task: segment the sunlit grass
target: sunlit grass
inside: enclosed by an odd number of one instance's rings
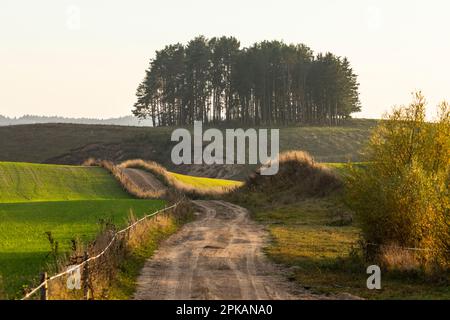
[[[35,284],[41,272],[45,270],[49,260],[50,245],[45,232],[49,232],[58,243],[58,250],[60,254],[70,251],[71,240],[77,240],[86,243],[94,239],[100,229],[100,221],[107,221],[119,227],[126,225],[127,219],[131,212],[138,217],[162,208],[166,203],[161,200],[137,200],[130,197],[107,171],[101,168],[90,167],[1,162],[0,167],[0,294],[12,298],[22,296],[21,286]]]
[[[0,162],[0,203],[11,202],[38,201],[76,200],[99,199],[126,199],[131,197],[124,192],[120,186],[108,172],[101,168],[75,166],[53,165],[22,163]]]
[[[340,294],[344,292],[365,298],[374,299],[450,299],[450,288],[444,284],[431,283],[426,279],[414,274],[406,274],[382,273],[382,290],[368,290],[366,284],[367,276],[366,269],[371,263],[362,259],[361,253],[358,243],[360,231],[357,221],[338,223],[346,214],[338,198],[326,198],[308,199],[292,204],[273,207],[264,205],[265,201],[254,194],[246,205],[251,208],[254,219],[267,225],[272,240],[265,250],[268,256],[276,262],[291,267],[292,273],[288,275],[290,279],[318,294]]]
[[[206,190],[210,189],[214,189],[229,188],[241,186],[243,182],[223,179],[209,178],[192,176],[169,172],[169,176],[170,175],[180,181],[195,188]]]
[[[87,242],[94,239],[100,229],[100,221],[105,220],[121,227],[126,225],[128,217],[131,211],[138,217],[155,211],[163,207],[165,202],[161,200],[147,200],[122,199],[114,200],[58,201],[0,204],[0,274],[3,279],[3,289],[10,298],[21,294],[21,286],[37,280],[49,261],[50,246],[45,233],[49,231],[58,243],[60,253],[69,252],[72,239]]]

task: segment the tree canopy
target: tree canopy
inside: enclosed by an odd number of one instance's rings
[[[137,91],[137,99],[132,113],[139,118],[151,118],[154,126],[167,126],[192,124],[195,120],[217,123],[222,121],[235,122],[245,125],[338,124],[341,119],[349,118],[351,114],[360,110],[357,76],[353,71],[347,58],[339,57],[331,53],[319,54],[315,55],[311,49],[302,44],[286,44],[280,41],[264,41],[242,49],[239,41],[233,37],[215,37],[211,39],[199,36],[185,45],[180,44],[168,45],[164,49],[157,51],[148,68],[144,79],[139,85]]]

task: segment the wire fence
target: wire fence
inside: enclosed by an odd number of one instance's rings
[[[57,279],[62,277],[62,276],[71,274],[75,271],[83,267],[89,263],[101,257],[110,249],[114,242],[118,239],[119,235],[123,234],[130,230],[143,221],[147,219],[155,216],[166,211],[176,208],[183,200],[181,200],[173,205],[144,216],[133,223],[127,227],[115,233],[109,242],[101,252],[91,257],[76,265],[72,266],[66,270],[50,277],[45,276],[41,281],[40,285],[36,287],[25,295],[21,300],[26,300],[28,299],[40,290],[47,288],[49,282]]]
[[[407,247],[392,245],[383,245],[375,243],[366,243],[366,245],[371,246],[381,247],[385,247],[397,249],[411,251],[432,251],[432,249],[425,248]]]
[[[389,248],[404,250],[411,251],[427,251],[429,252],[434,250],[436,249],[426,248],[407,247],[406,247],[394,245],[381,244],[373,243],[364,243],[368,246],[384,247]],[[442,252],[450,252],[450,250],[445,250]]]

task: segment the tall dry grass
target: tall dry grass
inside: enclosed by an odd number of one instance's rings
[[[245,184],[240,191],[243,192],[261,192],[272,198],[277,202],[294,202],[300,199],[308,197],[323,197],[341,189],[342,183],[338,176],[328,168],[316,162],[307,152],[301,151],[290,151],[279,154],[279,170],[277,174],[272,176],[264,176],[260,174],[260,170],[249,176]]]

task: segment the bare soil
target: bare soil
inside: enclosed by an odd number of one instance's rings
[[[163,243],[153,257],[147,261],[138,278],[135,299],[229,299],[233,300],[250,299],[331,299],[326,296],[315,295],[302,288],[297,287],[280,275],[282,270],[267,260],[262,251],[267,235],[263,228],[250,220],[246,209],[224,201],[202,201],[193,201],[200,211],[198,219],[186,225],[178,232]]]

